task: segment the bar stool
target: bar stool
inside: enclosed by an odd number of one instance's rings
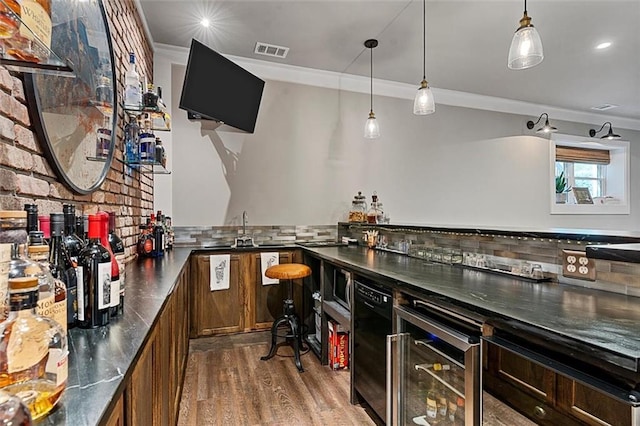
[[[288,341],[292,341],[293,345],[295,364],[300,372],[304,372],[300,359],[300,350],[304,351],[308,349],[303,347],[302,336],[302,326],[299,322],[298,316],[295,314],[291,282],[291,280],[307,277],[311,274],[311,269],[303,264],[289,263],[271,266],[265,271],[265,275],[270,278],[286,280],[287,288],[287,298],[283,302],[283,314],[275,320],[271,328],[271,346],[268,354],[259,358],[262,360],[268,360],[275,356],[277,351],[277,341],[278,337],[283,337]],[[278,334],[278,329],[282,326],[287,326],[286,334]]]

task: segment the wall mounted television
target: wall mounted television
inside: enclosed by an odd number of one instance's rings
[[[214,120],[248,133],[254,132],[257,117],[264,86],[264,81],[193,38],[191,45],[187,67],[180,100],[179,108],[186,110],[190,118]]]

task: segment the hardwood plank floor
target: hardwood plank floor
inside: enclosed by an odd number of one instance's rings
[[[321,366],[315,354],[307,353],[301,357],[305,372],[299,374],[291,356],[277,356],[265,362],[259,359],[269,351],[270,332],[256,332],[226,336],[217,336],[192,340],[190,346],[189,357],[180,407],[178,426],[206,425],[376,425],[363,406],[356,406],[349,403],[349,370],[333,371],[327,366]],[[280,346],[277,354],[292,355],[292,350],[287,346]]]

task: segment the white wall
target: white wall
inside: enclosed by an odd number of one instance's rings
[[[359,189],[369,197],[376,190],[393,223],[411,223],[540,228],[557,227],[639,230],[640,190],[632,185],[639,179],[640,149],[632,142],[640,142],[640,132],[616,129],[631,142],[631,215],[550,215],[549,141],[532,135],[524,123],[533,117],[437,104],[435,115],[416,117],[411,113],[412,99],[376,96],[374,108],[383,135],[377,140],[365,140],[362,135],[369,106],[369,95],[344,90],[267,80],[255,132],[251,135],[205,129],[206,125],[188,122],[185,112],[177,108],[185,70],[184,63],[155,52],[156,83],[164,87],[165,101],[171,108],[174,129],[162,139],[167,147],[172,175],[155,180],[155,207],[172,216],[174,225],[214,225],[237,224],[244,209],[248,211],[250,224],[331,224],[345,219],[352,198]],[[563,133],[586,135],[590,125],[553,120]]]

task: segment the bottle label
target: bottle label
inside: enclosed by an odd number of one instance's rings
[[[136,108],[140,106],[140,98],[141,94],[140,89],[138,85],[131,84],[126,86],[124,94],[125,102],[126,106],[136,107]]]
[[[110,307],[111,301],[111,266],[110,262],[106,263],[99,263],[98,265],[96,287],[97,285],[98,299],[98,310],[102,310]]]
[[[119,279],[117,280],[112,280],[111,283],[110,295],[111,297],[110,302],[110,306],[112,307],[116,307],[119,305],[120,299],[120,281]]]
[[[67,315],[66,298],[58,302],[55,301],[55,295],[52,294],[43,298],[39,298],[38,302],[37,311],[38,314],[52,319],[57,322],[66,334],[67,328]]]
[[[68,377],[68,351],[57,348],[51,348],[49,351],[49,357],[46,364],[45,370],[48,375],[55,378],[56,387],[65,383]]]
[[[75,267],[77,279],[77,295],[76,299],[77,307],[77,321],[85,321],[85,312],[84,314],[86,304],[85,297],[85,290],[84,275],[83,266]]]
[[[16,323],[14,323],[14,328],[9,340],[7,347],[7,369],[10,374],[25,370],[41,362],[47,355],[49,351],[47,332],[48,323],[34,320],[29,320],[29,333],[20,335],[17,331]],[[23,321],[26,319],[20,319],[17,321]]]
[[[23,23],[20,29],[20,35],[30,40],[33,39],[32,33],[41,40],[47,48],[50,48],[51,43],[52,25],[50,16],[42,6],[38,2],[31,0],[21,0],[20,4],[21,8],[21,19]]]
[[[39,315],[54,319],[54,311],[55,299],[53,294],[49,292],[44,293],[40,292],[37,304],[37,309],[36,311]]]

